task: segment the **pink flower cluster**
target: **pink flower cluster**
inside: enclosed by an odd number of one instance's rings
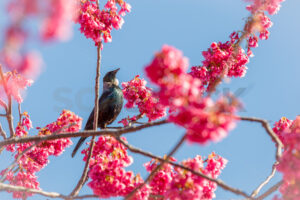
[[[36,33],[32,33],[26,27],[25,22],[34,18],[38,18],[40,26],[40,37],[42,41],[65,40],[71,37],[72,31],[72,27],[71,27],[73,15],[75,11],[74,7],[75,3],[71,0],[46,0],[42,1],[34,0],[12,0],[7,3],[7,10],[9,15],[10,21],[6,29],[3,39],[4,43],[3,47],[0,51],[0,62],[2,62],[7,69],[17,71],[21,74],[26,77],[34,78],[39,75],[43,63],[40,54],[35,51],[26,49],[26,43],[33,38],[35,38]]]
[[[148,83],[143,79],[142,79],[137,75],[134,79],[128,82],[123,82],[122,84],[124,97],[127,101],[126,105],[124,106],[127,108],[132,108],[136,106],[138,107],[141,116],[142,115],[146,115],[149,121],[151,121],[162,118],[166,115],[166,111],[165,107],[161,106],[158,101],[158,99],[154,96],[152,91],[150,88],[146,87],[146,83]],[[134,121],[137,119],[137,115],[132,118],[126,119],[121,120],[124,125],[124,126],[128,125],[128,121]]]
[[[162,51],[161,51],[155,55],[154,59],[145,69],[148,77],[156,84],[160,87],[159,91],[155,94],[159,97],[159,103],[165,107],[169,107],[170,114],[169,119],[170,121],[187,129],[188,136],[187,139],[192,142],[205,143],[211,140],[218,141],[227,135],[228,131],[233,128],[236,120],[233,114],[237,111],[238,103],[233,97],[227,98],[224,97],[215,102],[209,97],[205,98],[203,96],[203,87],[202,83],[198,78],[186,73],[186,69],[188,68],[188,60],[184,57],[180,51],[172,47],[164,45]]]
[[[258,37],[255,32],[259,32],[259,37],[262,41],[268,39],[270,33],[268,29],[272,26],[271,20],[266,16],[264,12],[267,11],[270,15],[276,14],[280,7],[280,3],[285,0],[268,0],[264,1],[260,0],[246,0],[253,3],[246,8],[251,12],[252,16],[248,18],[247,22],[245,25],[243,32],[233,32],[230,36],[230,40],[224,43],[212,43],[210,47],[207,51],[203,51],[202,54],[205,59],[202,63],[202,66],[196,66],[192,67],[190,74],[200,79],[205,87],[206,85],[209,92],[213,89],[218,82],[217,82],[220,77],[243,77],[245,74],[247,69],[246,65],[249,61],[249,57],[253,56],[252,49],[258,47]],[[245,54],[244,49],[240,47],[240,43],[242,39],[246,39],[247,43],[247,54]],[[244,35],[241,37],[242,33]]]
[[[19,103],[21,103],[23,100],[20,92],[27,88],[27,86],[32,86],[30,85],[34,82],[32,80],[24,78],[23,76],[14,71],[12,72],[7,72],[3,74],[4,78],[4,80],[1,80],[0,83],[3,89],[1,92],[1,98],[3,98],[3,96],[11,96]]]
[[[218,78],[223,77],[242,77],[245,75],[247,68],[245,65],[249,62],[249,57],[245,54],[243,49],[239,47],[235,47],[235,42],[239,39],[238,34],[234,33],[230,36],[231,40],[224,43],[218,42],[220,43],[212,43],[210,47],[207,51],[203,51],[202,54],[205,59],[202,63],[202,66],[196,66],[192,67],[190,74],[194,77],[199,78],[204,86],[207,86],[208,91],[215,87],[215,82]]]
[[[246,0],[253,3],[252,4],[247,6],[247,10],[254,14],[257,12],[266,11],[271,15],[272,15],[276,14],[279,10],[281,6],[280,3],[284,2],[286,0],[263,0],[265,1],[259,0]]]
[[[222,139],[227,136],[228,132],[234,128],[237,120],[235,117],[235,113],[239,106],[239,102],[233,97],[222,97],[214,103],[210,98],[204,98],[196,105],[191,106],[187,107],[182,107],[178,109],[178,111],[170,114],[169,120],[176,124],[186,128],[187,132],[187,138],[190,142],[194,142],[202,144],[205,144],[210,141],[218,142]]]
[[[19,26],[21,29],[21,24],[26,18],[33,17],[41,17],[41,25],[40,29],[41,33],[41,38],[45,40],[52,40],[54,39],[63,40],[67,39],[70,34],[71,30],[71,26],[75,3],[72,2],[72,0],[47,0],[42,2],[42,3],[37,0],[13,0],[8,3],[7,8],[13,25]]]
[[[286,118],[287,117],[283,117],[277,122],[275,122],[273,129],[273,130],[278,136],[282,143],[284,144],[286,143],[285,140],[285,134],[287,133],[286,130],[288,130],[291,125],[293,122],[293,121]]]
[[[199,176],[195,175],[188,171],[176,167],[175,170],[170,164],[165,164],[162,169],[157,172],[149,184],[151,190],[151,194],[165,196],[160,199],[171,199],[169,200],[186,199],[196,200],[203,199],[211,199],[215,197],[214,193],[217,187],[215,183],[209,181]],[[217,178],[221,172],[225,167],[227,160],[213,153],[205,160],[200,156],[196,156],[195,158],[186,160],[181,162],[181,164],[197,172],[200,172],[213,178]],[[157,162],[150,161],[150,162],[145,164],[147,171],[151,172],[156,166]]]
[[[100,44],[103,39],[105,43],[106,42],[112,42],[111,32],[113,28],[120,29],[124,23],[124,19],[122,18],[126,13],[131,11],[131,6],[123,0],[108,0],[105,5],[103,10],[100,10],[95,0],[79,0],[81,1],[77,19],[76,18],[76,22],[80,24],[80,30],[87,38],[91,38],[95,43],[96,47]],[[119,10],[117,5],[121,8]]]
[[[157,172],[149,183],[149,185],[151,189],[151,194],[156,195],[161,195],[163,196],[167,191],[167,190],[175,175],[174,167],[172,165],[168,164],[164,164],[164,166]],[[153,159],[152,160],[144,164],[145,167],[148,172],[150,173],[157,167],[158,163],[159,162]],[[170,161],[177,161],[173,158],[170,158]]]
[[[253,55],[251,49],[252,48],[254,48],[258,46],[258,37],[256,34],[258,31],[260,40],[267,40],[270,34],[269,30],[268,30],[272,25],[272,23],[270,19],[266,16],[265,12],[267,12],[271,15],[272,15],[276,14],[279,10],[281,5],[280,5],[284,0],[247,0],[248,2],[252,2],[252,4],[251,4],[246,7],[248,11],[250,11],[252,15],[247,21],[247,22],[244,28],[244,34],[246,38],[247,42],[248,51],[248,55],[251,56]]]
[[[300,197],[300,144],[300,116],[297,117],[292,123],[288,120],[284,118],[279,121],[279,122],[275,124],[275,129],[279,130],[279,132],[282,132],[281,135],[284,139],[283,141],[284,145],[284,151],[279,164],[277,168],[283,175],[283,183],[280,187],[279,191],[281,192],[282,197],[277,197],[274,199],[280,200],[278,199],[287,200],[285,199],[292,200],[298,200]]]
[[[41,142],[36,145],[32,142],[17,144],[10,145],[6,146],[7,151],[16,152],[15,156],[16,160],[25,150],[27,152],[22,155],[18,161],[18,165],[14,168],[7,172],[7,168],[0,173],[2,174],[7,173],[6,179],[10,184],[18,186],[26,186],[24,187],[39,189],[39,183],[37,182],[37,178],[35,174],[45,167],[49,162],[48,156],[59,156],[64,150],[64,149],[72,144],[71,140],[68,138],[64,139],[59,139],[48,141]],[[65,132],[75,132],[79,131],[81,127],[82,119],[71,112],[64,109],[61,114],[57,120],[53,123],[49,124],[43,128],[39,128],[39,132],[38,135],[42,135],[59,134]],[[22,115],[22,118],[15,130],[15,136],[20,137],[26,137],[32,125],[28,114],[25,111]],[[13,198],[19,198],[25,196],[31,196],[32,194],[24,192],[13,192]]]
[[[72,21],[75,10],[75,3],[72,2],[72,0],[48,0],[48,4],[45,10],[43,11],[47,14],[46,15],[42,22],[41,27],[41,37],[44,41],[55,40],[53,39],[63,40],[61,41],[67,40],[71,37],[72,33]]]
[[[90,168],[88,176],[92,180],[87,184],[93,191],[97,195],[101,198],[106,198],[120,196],[124,196],[128,195],[131,191],[139,185],[143,183],[142,178],[138,175],[134,176],[133,172],[129,171],[125,171],[125,167],[129,166],[132,162],[132,158],[127,154],[127,149],[114,138],[110,136],[101,136],[96,142],[94,147],[90,164]],[[141,200],[146,200],[149,195],[149,188],[145,187],[144,189],[135,194],[135,197],[132,199]],[[86,161],[88,154],[89,150],[88,148],[82,151],[85,156],[83,161]],[[121,138],[124,140],[126,138]]]

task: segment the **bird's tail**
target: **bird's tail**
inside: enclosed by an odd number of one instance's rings
[[[86,137],[81,137],[79,141],[77,143],[71,155],[73,157],[74,157],[80,147],[86,139]]]
[[[86,124],[84,130],[91,130],[93,129],[94,113],[94,109],[90,114],[90,115]],[[86,139],[88,137],[81,137],[77,144],[76,145],[73,151],[71,156],[74,157],[76,153],[80,147]]]

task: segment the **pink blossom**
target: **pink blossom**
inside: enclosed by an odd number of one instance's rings
[[[187,138],[189,141],[204,144],[210,141],[218,142],[222,139],[227,136],[228,132],[235,127],[236,120],[235,113],[239,107],[239,103],[234,99],[222,97],[215,103],[209,98],[204,98],[199,102],[191,106],[179,108],[177,112],[171,113],[169,119],[170,121],[187,129]]]
[[[7,93],[7,95],[11,96],[19,103],[21,103],[23,100],[20,93],[22,93],[20,92],[28,87],[26,86],[32,86],[30,85],[34,82],[32,80],[24,78],[24,77],[15,72],[8,72],[4,74],[4,81],[5,82],[1,81],[2,87],[6,88],[5,87],[5,84],[7,89],[5,92]]]
[[[195,175],[188,171],[179,168],[175,168],[175,173],[174,177],[172,181],[169,185],[165,194],[166,198],[171,200],[182,199],[189,199],[193,200],[206,199],[211,199],[215,197],[214,191],[215,191],[217,187],[216,183],[211,182],[199,176]],[[221,171],[225,166],[227,162],[225,159],[213,153],[208,157],[206,167],[204,161],[201,156],[196,156],[195,158],[191,159],[181,162],[181,164],[195,171],[201,172],[206,175],[210,176],[214,178],[217,178]]]
[[[286,0],[263,0],[265,1],[259,0],[245,0],[251,2],[252,2],[252,4],[247,6],[247,10],[248,10],[253,14],[260,11],[266,11],[271,15],[272,15],[276,14],[279,10],[281,5],[279,4],[281,3],[285,1]]]
[[[149,185],[151,189],[151,193],[155,195],[163,195],[166,193],[167,189],[167,188],[172,181],[174,177],[175,174],[173,166],[169,164],[164,164],[164,165],[154,176],[149,184]],[[158,162],[152,159],[152,160],[144,164],[145,167],[148,172],[151,173],[157,166]],[[177,161],[173,158],[169,159],[172,161]]]
[[[131,191],[139,185],[143,183],[143,181],[139,175],[135,175],[130,171],[125,171],[124,167],[128,166],[132,163],[132,159],[127,153],[127,148],[122,145],[114,138],[110,136],[100,136],[94,147],[90,164],[89,177],[92,180],[87,184],[93,191],[97,195],[101,198],[106,198],[120,196],[124,196],[128,195]],[[147,199],[150,193],[149,187],[147,186],[140,191],[136,193],[133,199],[140,200]],[[88,151],[88,149],[86,149],[81,152],[85,155],[84,159],[86,162]],[[126,138],[121,138],[124,140]]]
[[[125,106],[127,108],[132,108],[135,106],[137,106],[141,115],[146,115],[149,120],[150,121],[151,121],[162,118],[166,115],[166,112],[165,107],[159,104],[159,100],[154,96],[152,91],[150,88],[146,87],[146,83],[147,83],[144,79],[140,79],[137,75],[132,81],[122,83],[124,98],[128,101],[127,102]]]
[[[11,70],[11,71],[15,71],[27,78],[35,78],[39,75],[41,71],[41,67],[43,63],[41,55],[37,52],[28,52],[20,54],[20,53],[16,51],[12,51],[8,50],[10,51],[3,51],[0,55],[2,60],[5,65],[5,67]]]
[[[279,191],[281,192],[282,197],[277,197],[277,199],[281,199],[298,200],[300,197],[300,155],[300,144],[299,146],[300,140],[300,116],[297,116],[295,120],[290,125],[290,121],[284,118],[276,124],[275,130],[279,132],[284,131],[281,135],[284,139],[283,138],[284,144],[284,151],[279,164],[277,168],[283,175],[283,183],[280,187]]]
[[[14,145],[9,145],[8,150],[12,151],[16,151],[15,158],[17,159],[20,155],[20,154],[26,150],[27,152],[22,155],[18,162],[18,166],[17,170],[12,170],[8,172],[6,179],[10,184],[18,186],[22,186],[30,188],[39,189],[39,184],[36,177],[35,173],[38,172],[49,163],[48,157],[52,155],[57,156],[61,154],[67,146],[72,145],[71,139],[67,138],[65,139],[60,139],[49,141],[41,142],[34,146],[31,142],[26,143],[22,143]],[[57,121],[54,122],[41,129],[38,134],[41,135],[59,134],[63,132],[77,132],[81,127],[82,119],[77,116],[73,113],[64,109]],[[28,135],[28,131],[32,128],[32,124],[28,114],[25,111],[22,115],[21,121],[18,124],[15,131],[17,137],[25,137]],[[13,198],[23,198],[23,195],[28,196],[32,196],[32,193],[22,192],[13,192]],[[6,170],[2,170],[2,174],[6,172]]]
[[[102,40],[105,42],[112,42],[111,32],[113,28],[117,29],[121,28],[124,22],[123,16],[124,16],[126,12],[130,12],[130,5],[123,1],[108,0],[105,5],[103,10],[100,10],[97,5],[96,2],[92,1],[80,0],[80,7],[78,12],[78,16],[75,22],[80,24],[80,30],[87,38],[91,38],[95,43],[96,46],[99,45]],[[118,13],[118,5],[121,7]]]
[[[188,67],[188,59],[185,57],[183,57],[182,52],[173,47],[165,45],[164,44],[161,51],[156,53],[155,56],[152,61],[149,65],[145,67],[145,70],[147,75],[153,83],[155,83],[159,85],[163,85],[167,84],[172,81],[179,75],[185,73]]]
[[[234,115],[238,108],[239,104],[233,97],[220,99],[215,103],[209,98],[203,98],[204,84],[209,84],[222,74],[226,64],[231,66],[227,72],[228,76],[238,76],[244,73],[245,68],[244,64],[249,60],[241,50],[235,53],[231,45],[236,39],[236,35],[231,35],[231,41],[224,44],[212,44],[211,50],[204,53],[206,59],[203,63],[207,70],[203,70],[194,68],[196,73],[186,74],[187,63],[187,59],[183,56],[181,52],[172,47],[164,46],[162,50],[155,55],[151,64],[146,67],[147,74],[151,80],[159,86],[159,90],[155,94],[159,99],[157,104],[170,109],[169,121],[186,128],[189,141],[201,143],[205,143],[211,140],[218,141],[226,136],[230,130],[234,127],[236,119]],[[136,90],[133,90],[131,97],[137,95]],[[222,51],[227,48],[230,49],[230,52]],[[199,74],[201,77],[194,77]],[[134,105],[129,103],[129,106]]]
[[[7,179],[9,182],[9,184],[16,186],[20,186],[28,188],[36,189],[40,189],[39,186],[39,182],[38,184],[37,178],[34,174],[23,172],[18,172],[16,176],[13,176],[11,173],[8,177],[7,175]],[[25,192],[21,192],[13,191],[15,192],[9,191],[8,192],[13,192],[13,198],[19,199],[23,199],[29,197],[33,195],[32,193]]]
[[[73,13],[75,12],[74,7],[72,0],[48,0],[48,4],[46,8],[46,17],[43,19],[41,27],[41,36],[44,41],[47,41],[55,39],[62,40],[66,40],[70,38],[72,34],[72,24]]]
[[[245,65],[249,62],[249,59],[242,48],[238,47],[234,48],[234,45],[239,36],[235,33],[230,35],[231,40],[224,43],[218,42],[220,43],[212,43],[210,47],[207,51],[203,51],[202,54],[205,59],[202,63],[204,65],[200,66],[192,67],[190,74],[195,77],[200,79],[202,81],[203,85],[207,85],[207,90],[209,90],[214,84],[217,79],[222,76],[235,77],[242,77],[245,75],[247,68]]]
[[[277,122],[275,122],[273,129],[273,130],[278,136],[283,143],[284,145],[285,143],[285,134],[289,132],[288,130],[290,127],[293,121],[290,120],[285,117],[283,117]]]

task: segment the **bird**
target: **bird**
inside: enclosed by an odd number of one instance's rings
[[[123,93],[120,87],[119,86],[119,82],[117,78],[116,77],[117,72],[121,69],[119,67],[118,69],[111,71],[107,72],[103,79],[103,92],[100,98],[99,97],[98,116],[98,125],[101,129],[105,129],[107,125],[111,124],[117,117],[120,113],[122,109],[123,105],[123,99],[124,101]],[[89,117],[85,126],[84,130],[93,130],[94,114],[94,109],[93,109]],[[72,153],[72,157],[74,157],[76,153],[87,137],[81,137],[75,147]]]

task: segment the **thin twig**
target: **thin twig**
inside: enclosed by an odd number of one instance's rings
[[[52,198],[58,198],[67,199],[67,196],[65,196],[61,194],[54,192],[48,192],[41,190],[28,188],[19,186],[15,186],[7,184],[0,183],[0,190],[14,191],[19,192],[25,192],[39,194],[43,196],[49,197]]]
[[[21,104],[19,102],[18,106],[19,118],[19,122],[21,122],[22,117],[21,108]]]
[[[259,196],[260,197],[255,198],[255,200],[262,200],[266,198],[268,196],[274,192],[281,186],[283,182],[281,181],[277,183],[266,191],[266,192]]]
[[[88,173],[89,163],[91,162],[89,162],[92,156],[93,149],[95,144],[95,136],[93,136],[90,144],[88,157],[86,162],[85,165],[82,175],[76,186],[73,190],[69,196],[76,197],[79,193],[81,189],[86,181],[86,178]]]
[[[4,77],[3,70],[2,72],[2,67],[0,64],[0,75],[2,82],[3,80],[3,85],[8,101],[8,106],[6,106],[6,117],[8,122],[10,133],[10,138],[12,138],[13,137],[15,133],[14,132],[13,120],[12,111],[12,99],[7,86],[6,81]],[[3,103],[2,101],[1,104]]]
[[[14,137],[15,134],[14,129],[13,121],[12,110],[12,99],[10,95],[9,94],[8,101],[8,106],[7,119],[9,127],[10,133],[10,138]]]
[[[161,161],[159,165],[156,166],[154,170],[152,170],[152,171],[142,184],[141,184],[137,187],[125,197],[125,200],[128,200],[132,198],[137,191],[143,188],[147,183],[151,181],[154,176],[163,166],[166,162],[167,161],[171,158],[184,142],[186,137],[186,135],[185,134],[173,148],[170,152],[166,157],[164,161]]]
[[[221,180],[212,178],[200,172],[195,171],[189,168],[171,161],[163,159],[163,158],[157,156],[150,153],[137,148],[130,145],[126,142],[120,138],[118,138],[116,139],[131,151],[131,152],[143,155],[144,156],[159,160],[159,161],[168,163],[174,166],[188,171],[196,175],[206,179],[215,183],[219,186],[225,190],[229,191],[238,195],[240,195],[251,199],[251,197],[246,193],[236,188],[234,188],[226,184]]]
[[[138,126],[134,126],[122,128],[118,130],[108,130],[108,129],[96,131],[92,130],[87,130],[79,132],[71,133],[73,132],[64,133],[53,135],[38,135],[34,136],[20,137],[10,138],[0,142],[0,148],[7,145],[12,144],[23,143],[30,142],[55,140],[56,139],[69,138],[80,137],[85,136],[83,137],[96,136],[107,135],[116,136],[134,132],[147,128],[161,125],[169,123],[167,120],[162,120],[160,121],[152,122],[142,125]]]
[[[1,99],[0,100],[0,104],[5,110],[6,112],[8,109],[7,104]],[[0,67],[1,69],[1,64]],[[5,116],[6,118],[6,113]]]
[[[99,96],[99,82],[100,76],[101,56],[101,42],[100,42],[97,48],[97,65],[96,69],[95,88],[95,94],[94,109],[94,113],[93,130],[95,131],[97,130],[98,120],[98,114],[99,100],[98,102]],[[90,161],[95,143],[95,136],[93,136],[90,144],[88,157],[86,161],[84,169],[81,177],[73,191],[71,192],[71,196],[77,196],[85,183],[87,179],[88,172]],[[99,3],[97,0],[97,4],[99,10]]]
[[[33,144],[27,148],[21,153],[18,156],[10,166],[5,169],[6,170],[1,179],[0,178],[0,182],[4,182],[9,172],[10,171],[16,166],[21,158],[29,151],[35,146],[38,144],[36,143]]]
[[[3,137],[4,141],[7,137],[6,133],[3,129],[1,123],[0,125],[0,135]]]
[[[76,199],[82,199],[95,198],[99,198],[98,196],[94,195],[84,195],[76,197],[74,197],[63,195],[59,193],[55,192],[48,192],[41,190],[28,188],[20,186],[12,186],[14,185],[0,183],[0,191],[10,191],[21,192],[25,192],[37,194],[47,197],[52,198],[59,198],[67,200]]]
[[[268,134],[271,138],[276,144],[277,147],[276,152],[276,159],[279,163],[282,152],[283,146],[283,145],[281,141],[274,131],[272,129],[269,124],[267,120],[261,119],[254,117],[237,117],[240,119],[245,121],[256,122],[261,123],[262,125],[265,129]]]
[[[278,163],[277,161],[272,167],[272,170],[270,174],[257,188],[252,192],[251,197],[255,197],[265,185],[269,183],[269,182],[274,176],[276,172],[276,168]]]
[[[268,184],[270,181],[274,176],[276,172],[276,167],[280,161],[280,158],[282,154],[283,145],[280,139],[277,135],[272,129],[269,124],[267,120],[261,119],[254,117],[239,117],[241,120],[253,122],[257,122],[261,124],[264,128],[273,141],[276,143],[276,152],[275,154],[276,162],[273,164],[271,173],[256,189],[252,192],[251,197],[254,198],[266,184]]]

